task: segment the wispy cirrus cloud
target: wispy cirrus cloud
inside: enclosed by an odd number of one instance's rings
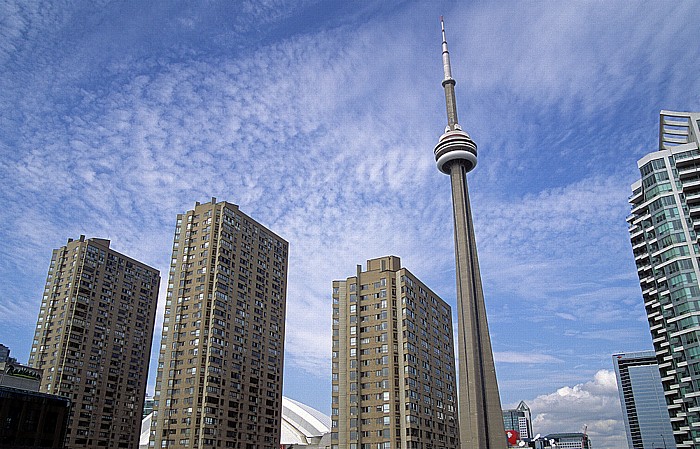
[[[539,364],[542,363],[553,363],[562,362],[564,361],[552,355],[537,353],[529,353],[531,354],[523,353],[511,352],[505,351],[507,352],[495,352],[494,357],[496,362],[507,363]]]

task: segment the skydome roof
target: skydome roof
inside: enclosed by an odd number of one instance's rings
[[[281,444],[311,444],[310,438],[319,438],[330,431],[330,418],[319,411],[311,407],[286,397],[282,397],[282,423]]]

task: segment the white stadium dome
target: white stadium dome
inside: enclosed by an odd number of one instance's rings
[[[331,422],[330,417],[311,407],[286,397],[282,397],[282,420],[281,445],[291,445],[293,444],[303,446],[307,445],[318,446],[321,437],[330,432],[330,426]]]

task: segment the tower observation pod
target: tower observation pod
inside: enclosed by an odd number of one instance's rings
[[[476,166],[477,158],[476,145],[458,123],[455,95],[455,81],[452,77],[449,54],[445,34],[444,22],[441,16],[442,34],[442,54],[444,77],[442,83],[445,93],[448,124],[434,149],[435,158],[438,170],[450,176],[453,202],[458,318],[459,394],[458,398],[459,412],[460,444],[462,449],[504,449],[507,444],[488,326],[478,260],[466,175]]]
[[[446,174],[450,173],[450,162],[455,161],[462,161],[467,172],[471,171],[476,165],[477,161],[477,150],[476,145],[469,136],[461,127],[458,123],[455,94],[455,87],[456,81],[452,78],[450,61],[444,26],[444,22],[441,16],[442,40],[442,55],[444,74],[444,78],[442,82],[445,92],[448,123],[445,129],[445,133],[441,136],[434,150],[437,167],[440,171]]]

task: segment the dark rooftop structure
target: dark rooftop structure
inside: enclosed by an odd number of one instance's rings
[[[70,403],[68,399],[53,395],[0,386],[0,448],[12,448],[16,449],[29,448],[63,448]]]

